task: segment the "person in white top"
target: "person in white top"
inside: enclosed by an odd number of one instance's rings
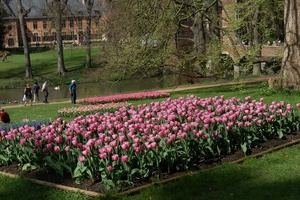
[[[42,86],[41,92],[42,91],[44,95],[44,100],[43,101],[44,103],[48,103],[48,94],[49,96],[48,87],[48,81],[45,81]]]

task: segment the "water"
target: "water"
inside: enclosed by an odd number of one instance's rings
[[[82,98],[96,96],[102,96],[125,93],[144,91],[155,90],[163,88],[164,84],[162,80],[158,80],[157,78],[146,78],[142,80],[126,80],[114,83],[87,83],[83,84],[77,83],[77,98]],[[6,101],[10,102],[17,101],[19,102],[22,101],[23,95],[24,88],[14,89],[6,89],[0,90],[0,102]],[[58,86],[48,86],[49,91],[49,95],[48,99],[50,102],[52,98],[52,100],[70,98],[69,89],[68,90],[69,85],[60,85],[58,90],[53,89]],[[43,92],[39,92],[40,102],[43,98]],[[41,88],[42,83],[39,83]]]

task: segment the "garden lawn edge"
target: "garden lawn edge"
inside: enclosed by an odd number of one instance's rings
[[[142,190],[155,185],[159,185],[168,183],[172,181],[176,181],[185,176],[189,176],[195,174],[200,172],[198,171],[204,171],[213,170],[221,167],[223,165],[222,164],[208,169],[199,170],[192,172],[188,172],[162,180],[153,182],[154,183],[147,184],[131,189],[111,195],[112,197],[116,197],[124,195],[132,195],[137,193]],[[32,181],[32,182],[40,185],[47,186],[63,190],[70,191],[78,192],[84,195],[87,195],[93,197],[104,197],[105,195],[106,194],[85,190],[81,189],[67,186],[50,182],[39,180],[27,178],[28,180]],[[246,156],[240,159],[234,161],[228,162],[234,164],[239,164],[250,158],[258,158],[266,154],[282,149],[286,147],[292,146],[300,143],[300,139],[297,139],[275,147],[270,147],[270,148],[266,150],[252,155]],[[13,178],[18,178],[21,176],[14,174],[8,173],[0,171],[0,174]]]
[[[82,194],[87,195],[93,197],[97,197],[104,196],[104,194],[91,191],[79,189],[80,188],[76,188],[63,185],[50,182],[39,180],[34,179],[26,178],[34,183],[45,186],[49,186],[55,188],[68,191],[80,192]],[[10,177],[11,178],[18,178],[21,176],[14,174],[8,173],[0,171],[0,174],[6,176]]]

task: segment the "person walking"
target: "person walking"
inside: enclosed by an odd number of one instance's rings
[[[33,102],[39,101],[39,93],[40,87],[36,81],[33,87],[33,96],[34,94],[33,98]]]
[[[29,100],[31,107],[32,105],[32,92],[33,94],[32,89],[30,85],[31,84],[27,84],[24,90],[25,97],[26,97],[24,106],[26,106],[26,105]]]
[[[49,96],[48,87],[48,81],[45,81],[42,86],[41,92],[42,91],[44,95],[44,100],[43,101],[44,103],[48,103],[48,94]]]
[[[69,90],[71,98],[71,102],[72,104],[76,104],[76,85],[75,80],[72,80],[70,85],[69,86]]]
[[[10,123],[10,118],[8,113],[3,110],[5,109],[1,108],[0,109],[0,123]]]

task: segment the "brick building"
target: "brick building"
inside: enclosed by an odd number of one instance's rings
[[[25,9],[32,8],[25,18],[27,37],[29,44],[34,44],[45,45],[52,44],[52,42],[56,40],[56,31],[54,25],[54,20],[50,17],[45,10],[46,3],[51,1],[30,0],[32,1],[22,1]],[[62,39],[66,42],[81,44],[85,42],[86,19],[85,17],[86,13],[84,8],[85,6],[85,0],[73,0],[69,2],[67,7],[64,11],[62,17]],[[5,47],[15,47],[22,46],[22,40],[18,16],[16,1],[14,0],[3,0],[4,7],[7,11],[9,15],[5,18],[7,31],[6,35],[4,37],[3,42]],[[92,40],[106,40],[105,35],[101,32],[100,27],[101,17],[105,11],[105,5],[103,0],[95,1],[92,12],[92,19],[91,28]]]

